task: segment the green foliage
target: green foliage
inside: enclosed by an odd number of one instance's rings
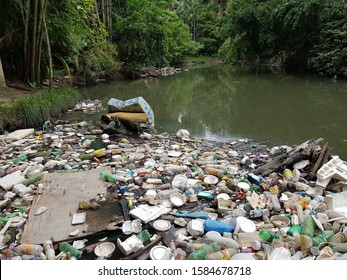
[[[51,40],[53,51],[63,57],[74,68],[76,72],[82,72],[90,75],[94,72],[101,72],[107,70],[118,70],[120,67],[116,46],[108,41],[108,34],[103,23],[100,21],[99,16],[95,11],[94,0],[67,0],[51,8],[50,31],[51,35]]]
[[[57,116],[73,106],[79,97],[78,91],[72,88],[61,88],[48,92],[49,91],[44,91],[26,96],[19,97],[13,100],[10,105],[2,106],[0,112],[0,130],[11,128],[30,127],[36,127],[40,125],[49,118]]]
[[[347,78],[347,7],[347,3],[344,1],[335,1],[326,7],[323,13],[327,17],[325,26],[323,27],[318,41],[311,52],[311,56],[308,61],[308,67],[323,75],[331,75],[329,76],[337,75]]]
[[[342,0],[271,0],[267,1],[261,0],[229,0],[222,31],[225,41],[219,50],[219,55],[225,62],[252,61],[258,59],[267,61],[279,55],[286,70],[292,70],[296,72],[309,69],[329,75],[337,74],[346,76],[347,35],[346,2]]]
[[[128,0],[118,10],[119,17],[114,26],[115,39],[121,59],[126,69],[134,69],[146,66],[166,66],[179,60],[186,54],[194,52],[194,45],[191,41],[188,27],[183,23],[174,10],[170,9],[171,5],[166,1],[134,0]]]
[[[182,2],[178,9],[178,14],[190,28],[190,32],[192,33],[192,39],[200,45],[199,54],[206,55],[212,55],[216,54],[223,41],[221,34],[222,20],[222,6],[215,1],[189,0],[187,1],[180,1]]]

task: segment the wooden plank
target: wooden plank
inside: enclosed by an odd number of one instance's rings
[[[41,244],[50,239],[55,242],[70,239],[84,237],[105,230],[109,223],[118,219],[122,222],[123,220],[119,203],[111,201],[103,202],[97,202],[101,205],[99,209],[93,210],[78,210],[79,202],[98,198],[98,194],[106,193],[108,184],[99,179],[99,175],[101,171],[110,171],[110,167],[104,167],[83,172],[75,173],[53,173],[45,174],[43,180],[43,189],[42,194],[37,196],[34,200],[21,239],[21,243],[28,243]],[[73,214],[86,212],[86,219],[85,223],[77,225],[71,225]],[[35,212],[42,206],[46,206],[49,209],[44,213],[35,217]],[[80,233],[74,237],[68,235],[75,230],[79,229]]]
[[[14,141],[19,140],[35,132],[33,128],[30,129],[23,129],[17,130],[8,134],[4,139],[6,141]]]

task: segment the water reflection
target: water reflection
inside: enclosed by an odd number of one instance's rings
[[[269,71],[250,71],[246,68],[233,68],[223,65],[205,65],[192,68],[170,77],[159,79],[127,81],[121,81],[89,88],[83,90],[83,95],[87,98],[97,98],[102,100],[105,105],[111,97],[124,100],[139,96],[145,98],[154,111],[157,131],[174,133],[181,128],[187,128],[193,136],[214,139],[250,138],[266,142],[271,145],[286,144],[298,144],[308,139],[322,137],[328,140],[334,152],[347,159],[347,123],[346,107],[347,103],[347,83],[342,81],[334,82],[328,79],[308,77],[279,76]]]

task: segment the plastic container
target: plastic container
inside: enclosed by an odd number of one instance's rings
[[[78,259],[81,257],[82,253],[82,252],[77,249],[67,242],[65,241],[59,244],[59,250],[63,252],[67,253],[74,257]]]
[[[238,250],[233,248],[227,248],[223,250],[222,250],[206,255],[205,260],[230,260],[232,256],[233,256],[238,253]]]
[[[277,247],[279,248],[275,248],[271,253],[268,259],[269,260],[290,260],[291,258],[291,254],[289,250],[283,247]]]
[[[215,252],[221,250],[221,246],[216,242],[212,242],[211,244],[203,246],[203,247],[193,252],[189,255],[188,260],[205,260],[205,259],[207,255]]]
[[[43,246],[45,254],[48,260],[54,260],[56,256],[55,257],[55,252],[52,241],[50,240],[48,240],[44,242]]]
[[[316,223],[313,218],[312,215],[308,215],[310,216],[307,216],[303,224],[302,232],[301,233],[302,235],[306,235],[312,238],[314,235],[314,231],[317,226]]]
[[[214,220],[206,220],[204,224],[204,230],[207,232],[211,231],[215,231],[221,234],[222,234],[225,232],[231,232],[233,231],[230,225],[226,224],[226,223]]]
[[[16,252],[20,255],[27,255],[40,256],[43,251],[43,247],[39,245],[33,244],[21,244],[15,248],[15,252]]]
[[[147,245],[150,241],[151,236],[152,236],[147,229],[146,229],[142,231],[135,236],[140,240],[141,240],[144,245]]]

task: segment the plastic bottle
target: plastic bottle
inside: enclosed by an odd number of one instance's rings
[[[20,162],[27,161],[28,159],[26,155],[21,155],[12,161],[14,165],[15,164],[18,164]]]
[[[203,247],[193,252],[189,255],[188,260],[205,260],[206,256],[207,255],[217,251],[221,250],[221,246],[216,242],[212,242],[211,244],[203,246]]]
[[[176,242],[176,246],[184,248],[186,252],[190,253],[203,247],[206,244],[200,243],[194,243],[181,240],[177,240]]]
[[[289,169],[285,169],[283,173],[284,178],[288,181],[292,181],[293,179],[293,172]]]
[[[206,220],[204,224],[204,230],[207,232],[211,231],[215,231],[221,234],[222,234],[225,232],[232,232],[232,228],[227,224],[226,223],[214,220]]]
[[[91,160],[94,156],[92,153],[90,154],[82,154],[78,157],[82,160]]]
[[[300,225],[304,223],[304,216],[303,209],[300,203],[296,202],[295,201],[294,205],[296,209],[299,221],[299,223]]]
[[[101,171],[103,172],[100,172],[99,178],[104,181],[114,183],[116,182],[116,180],[115,176],[105,171]]]
[[[291,254],[289,250],[283,247],[276,247],[271,253],[268,259],[269,260],[290,260],[291,256]]]
[[[43,247],[39,245],[33,244],[21,244],[15,248],[15,253],[16,251],[19,255],[23,255],[25,254],[27,255],[40,256],[43,251]]]
[[[45,254],[48,260],[54,260],[55,258],[55,252],[52,241],[50,240],[48,240],[44,242],[43,246]]]
[[[43,173],[39,173],[37,174],[36,174],[30,177],[22,182],[25,186],[32,184],[42,179],[43,175]]]
[[[209,175],[213,175],[218,177],[222,177],[224,174],[222,170],[215,168],[210,167],[206,167],[204,170],[205,173]]]
[[[82,252],[77,249],[67,242],[65,241],[59,244],[59,250],[77,258],[78,260],[81,257],[82,253]]]
[[[209,231],[209,232],[205,234],[205,242],[207,243],[216,242],[224,248],[229,248],[238,249],[240,248],[240,244],[233,239],[231,238],[221,236],[218,232],[213,231]]]
[[[253,240],[251,243],[251,247],[256,251],[263,250],[264,248],[264,242],[258,241],[260,240]]]
[[[271,197],[271,202],[272,202],[274,206],[274,210],[276,211],[280,211],[281,210],[281,206],[279,200],[278,201],[278,196],[274,194],[272,194]]]
[[[293,225],[287,232],[288,235],[290,236],[294,236],[294,233],[297,232],[300,234],[301,234],[302,228],[302,226],[300,225]]]
[[[336,252],[345,253],[347,252],[347,243],[340,243],[330,242],[328,246],[334,251],[332,252]]]
[[[295,239],[296,245],[302,250],[300,251],[307,252],[313,245],[313,243],[312,238],[306,235],[301,235],[295,234],[294,241]]]
[[[334,235],[334,231],[330,230],[326,230],[321,233],[322,234],[316,235],[316,236],[312,238],[314,247],[315,246],[320,246],[318,245],[324,242],[329,242],[332,238]]]
[[[102,148],[94,151],[94,156],[99,157],[105,156],[107,152],[105,148]]]
[[[230,260],[232,256],[238,253],[238,250],[234,248],[227,248],[223,250],[222,250],[209,254],[206,255],[205,260]]]
[[[291,256],[291,260],[298,260],[302,259],[303,255],[303,252],[301,251],[297,251],[296,253]]]
[[[269,231],[270,230],[265,229],[261,229],[260,231],[259,229],[258,235],[261,239],[268,242],[272,242],[272,240],[276,238],[277,239],[280,237],[276,235]]]
[[[185,260],[186,258],[186,252],[184,251],[180,248],[176,248],[173,252],[174,259],[177,260]]]
[[[308,215],[310,216],[307,216],[304,222],[301,234],[304,235],[306,235],[312,238],[314,235],[314,231],[317,226],[312,216],[313,215]]]

